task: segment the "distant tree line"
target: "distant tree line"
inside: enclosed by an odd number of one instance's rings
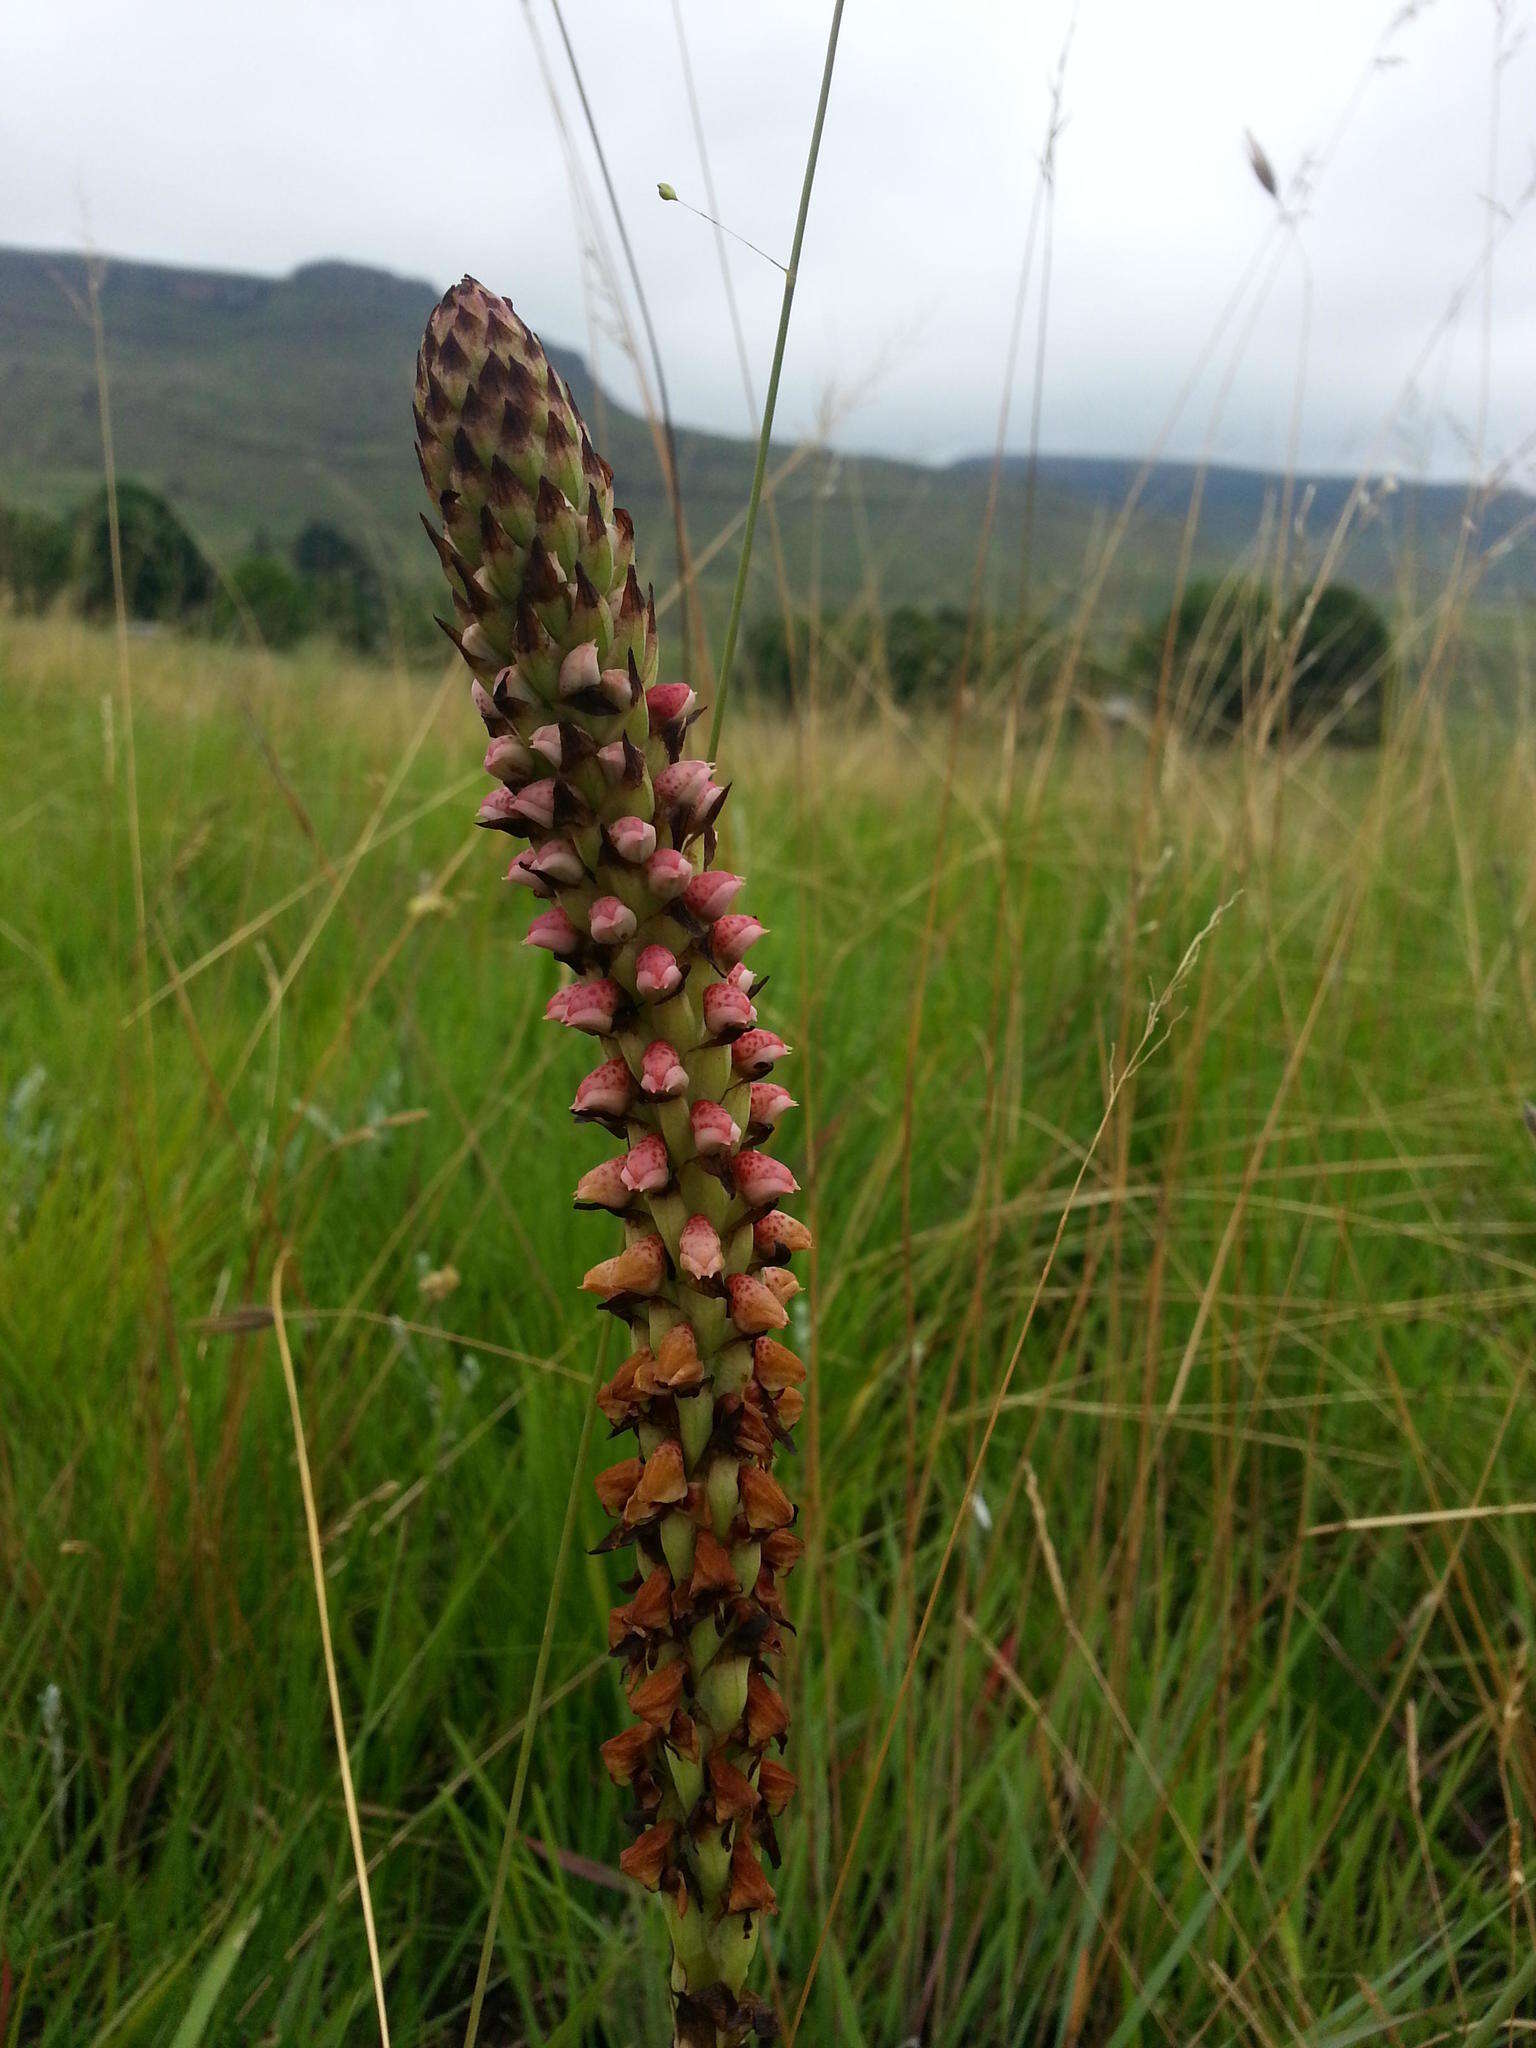
[[[814,621],[809,614],[763,613],[749,622],[742,645],[747,666],[760,692],[785,700],[804,686],[814,624],[820,636],[822,657],[874,669],[897,702],[912,705],[943,700],[963,665],[973,685],[1013,670],[1039,641],[1041,628],[1031,621],[980,619],[967,656],[968,615],[962,606],[941,606],[930,610],[904,603],[876,615],[866,611]]]
[[[310,633],[321,633],[362,652],[381,645],[388,625],[385,588],[371,559],[356,540],[328,522],[310,522],[284,550],[260,535],[222,581],[179,516],[160,492],[126,479],[117,488],[117,517],[124,602],[129,618],[237,637],[253,635],[272,647],[289,647]],[[22,609],[40,611],[65,600],[89,617],[108,616],[116,607],[107,493],[103,488],[70,514],[61,517],[19,508],[0,507],[0,588]]]
[[[1077,696],[1149,702],[1167,679],[1167,705],[1185,729],[1224,738],[1263,717],[1271,737],[1319,730],[1341,743],[1368,744],[1379,739],[1394,666],[1391,631],[1380,608],[1357,588],[1337,582],[1302,592],[1281,606],[1264,587],[1250,580],[1202,578],[1189,582],[1175,606],[1165,606],[1134,629],[1120,659],[1080,648],[1073,662]],[[872,671],[897,702],[912,706],[945,702],[962,667],[973,690],[1022,680],[1025,702],[1047,695],[1056,677],[1063,636],[1043,622],[981,616],[972,635],[964,608],[902,606],[823,619],[767,612],[750,621],[742,640],[746,667],[760,693],[786,700],[803,687],[814,625],[824,672],[851,667]]]

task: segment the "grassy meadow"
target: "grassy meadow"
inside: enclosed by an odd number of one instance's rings
[[[727,851],[770,929],[764,1014],[796,1047],[788,1149],[819,1244],[791,1333],[813,1369],[794,1462],[810,1554],[791,1584],[794,1811],[764,1983],[801,2048],[1516,2043],[1536,2012],[1536,1767],[1527,1704],[1536,1601],[1536,1152],[1522,1120],[1536,1038],[1536,731],[1518,639],[1505,643],[1501,717],[1472,715],[1451,619],[1408,658],[1391,742],[1376,751],[1207,749],[977,700],[951,732],[812,647],[795,709],[736,702],[726,725]],[[240,650],[0,616],[0,2044],[359,2044],[378,2039],[271,1298],[279,1260],[394,2042],[461,2040],[599,1322],[575,1282],[614,1235],[568,1196],[608,1142],[566,1118],[586,1046],[540,1021],[555,969],[517,946],[524,919],[473,816],[481,739],[460,677]],[[639,2048],[666,2039],[660,1918],[615,1870],[625,1825],[596,1749],[622,1720],[617,1672],[601,1654],[613,1580],[588,1471],[495,1959],[485,2041]]]

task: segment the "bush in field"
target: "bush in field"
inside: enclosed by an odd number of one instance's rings
[[[1305,596],[1295,599],[1287,619],[1288,642],[1302,629],[1292,654],[1290,710],[1292,729],[1309,730],[1326,721],[1333,736],[1344,742],[1366,744],[1380,739],[1393,656],[1391,632],[1381,608],[1353,586],[1337,582],[1323,587],[1307,616]]]
[[[1391,661],[1391,635],[1382,612],[1366,595],[1344,583],[1328,584],[1314,597],[1304,590],[1279,617],[1269,590],[1249,579],[1193,578],[1175,607],[1164,611],[1140,630],[1131,644],[1128,667],[1147,690],[1157,691],[1167,658],[1169,704],[1194,729],[1235,734],[1276,688],[1284,663],[1285,704],[1267,708],[1271,731],[1300,734],[1326,725],[1331,738],[1364,743],[1380,737],[1384,689]]]
[[[31,510],[0,507],[0,585],[23,609],[42,610],[63,590],[69,578],[71,547],[69,522]]]
[[[216,590],[214,574],[194,539],[165,498],[147,486],[130,480],[117,486],[117,504],[125,603],[130,617],[165,622],[188,620],[204,613]],[[111,612],[115,603],[107,499],[104,487],[77,513],[70,571],[83,610],[94,615]]]
[[[214,613],[215,630],[239,637],[253,628],[263,643],[272,648],[289,648],[313,628],[316,619],[313,587],[273,553],[257,550],[237,561],[230,575],[228,589],[221,589]]]
[[[1157,692],[1167,662],[1169,704],[1192,725],[1232,731],[1241,725],[1246,704],[1255,700],[1263,679],[1266,649],[1272,634],[1273,608],[1266,590],[1251,582],[1202,577],[1190,580],[1176,604],[1149,622],[1134,636],[1129,655],[1129,669],[1150,693]]]
[[[384,636],[387,618],[383,585],[374,563],[356,540],[328,522],[312,521],[303,528],[292,545],[291,558],[294,570],[310,592],[315,625],[347,645],[366,651],[378,647]]]

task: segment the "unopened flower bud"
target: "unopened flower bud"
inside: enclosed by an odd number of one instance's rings
[[[600,1262],[588,1271],[582,1282],[583,1290],[608,1298],[621,1294],[655,1295],[665,1278],[667,1267],[665,1248],[659,1236],[647,1236],[628,1246],[616,1256]]]
[[[665,1188],[671,1180],[671,1165],[665,1143],[659,1135],[650,1134],[631,1147],[623,1163],[623,1175],[626,1185],[635,1193],[653,1193]]]
[[[743,878],[723,870],[705,870],[695,876],[687,888],[685,900],[688,909],[703,922],[711,922],[723,916],[743,886]]]
[[[663,903],[672,902],[678,895],[686,892],[694,872],[687,855],[676,849],[660,848],[651,857],[646,866],[647,883],[657,900]]]
[[[599,659],[595,643],[586,642],[573,649],[561,663],[557,685],[560,698],[567,700],[598,690],[599,685]]]
[[[638,926],[634,912],[616,897],[604,896],[593,903],[589,916],[590,936],[600,944],[618,944],[632,936]]]
[[[623,1116],[632,1101],[633,1085],[628,1067],[622,1059],[616,1058],[605,1062],[586,1075],[578,1085],[571,1112],[580,1119],[595,1117],[612,1118]]]
[[[667,765],[653,780],[657,804],[686,809],[690,808],[709,779],[709,763],[697,758],[686,758]]]
[[[696,1282],[718,1277],[722,1270],[723,1256],[719,1235],[707,1218],[696,1214],[684,1225],[679,1242],[679,1265],[685,1276]]]
[[[736,1071],[749,1079],[757,1079],[767,1074],[777,1060],[787,1055],[790,1049],[773,1031],[759,1028],[745,1033],[732,1044],[732,1060]]]
[[[655,734],[687,715],[694,707],[696,700],[694,691],[685,683],[657,684],[646,692],[646,699],[650,731]]]
[[[677,959],[669,949],[658,943],[643,948],[636,962],[636,989],[641,998],[648,1001],[662,1001],[673,995],[682,986],[683,974]]]
[[[735,914],[718,918],[714,924],[710,936],[711,951],[717,963],[723,966],[737,964],[742,957],[765,933],[765,928],[755,917],[748,914]]]
[[[752,1207],[770,1204],[798,1190],[798,1183],[790,1170],[783,1162],[757,1150],[746,1150],[737,1154],[732,1163],[732,1179],[738,1193]]]
[[[749,999],[743,992],[726,982],[710,984],[704,992],[702,1004],[705,1029],[712,1038],[724,1040],[738,1037],[754,1023],[756,1013]]]
[[[644,864],[656,850],[656,835],[654,826],[634,816],[625,815],[611,822],[607,827],[608,837],[619,858],[634,865]]]
[[[741,1134],[738,1126],[719,1103],[702,1099],[690,1106],[690,1122],[696,1148],[701,1155],[708,1156],[728,1153],[738,1142]]]
[[[569,958],[580,950],[581,936],[562,907],[556,906],[533,919],[524,942],[531,947],[547,950],[559,958]]]
[[[624,992],[615,981],[606,978],[573,984],[565,993],[568,999],[561,1020],[573,1028],[603,1036],[611,1030],[615,1018],[625,1002]]]
[[[647,1047],[642,1059],[641,1090],[647,1097],[670,1099],[685,1093],[688,1086],[688,1075],[674,1048],[666,1040],[655,1040]]]

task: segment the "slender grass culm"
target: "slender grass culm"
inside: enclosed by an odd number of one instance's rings
[[[757,1021],[747,952],[764,933],[756,918],[732,909],[742,878],[711,867],[726,789],[684,747],[697,707],[687,684],[658,682],[657,622],[633,567],[634,534],[565,385],[512,307],[467,277],[433,311],[418,361],[416,412],[421,469],[443,524],[429,529],[452,588],[456,623],[446,627],[473,673],[472,697],[490,735],[484,763],[497,785],[480,806],[479,823],[527,841],[506,876],[545,902],[527,936],[572,971],[546,1015],[601,1042],[602,1060],[577,1088],[572,1114],[611,1132],[626,1148],[579,1180],[576,1203],[623,1219],[624,1248],[593,1266],[581,1284],[630,1329],[634,1346],[597,1398],[615,1432],[634,1431],[636,1450],[598,1476],[597,1493],[616,1523],[603,1548],[632,1551],[634,1569],[609,1620],[609,1648],[624,1661],[633,1723],[603,1745],[608,1772],[631,1793],[636,1833],[621,1867],[662,1899],[671,1939],[675,2048],[728,2048],[773,2031],[768,2007],[745,1987],[763,1913],[774,1910],[775,1825],[795,1787],[782,1762],[788,1715],[772,1672],[784,1622],[781,1583],[801,1552],[793,1507],[772,1467],[803,1407],[801,1362],[778,1341],[796,1285],[786,1262],[811,1236],[776,1205],[797,1187],[791,1172],[763,1148],[792,1098],[769,1076],[788,1048]]]

